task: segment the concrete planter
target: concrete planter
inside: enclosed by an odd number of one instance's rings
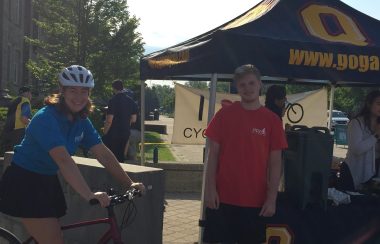
[[[151,167],[160,168],[165,171],[165,180],[166,178],[165,186],[166,192],[197,193],[201,193],[202,186],[203,168],[203,164],[199,163],[185,163],[187,164],[182,163],[164,162],[160,161],[159,163],[147,163],[144,165]]]

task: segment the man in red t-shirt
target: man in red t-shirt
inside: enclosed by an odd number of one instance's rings
[[[262,84],[259,71],[255,66],[247,64],[239,67],[235,70],[234,81],[241,100],[223,108],[216,113],[205,133],[209,140],[210,144],[207,167],[205,190],[206,216],[206,223],[203,241],[211,243],[219,242],[236,243],[260,243],[265,242],[265,217],[272,217],[276,210],[276,201],[281,172],[281,152],[287,145],[282,123],[278,116],[260,104],[259,95]]]

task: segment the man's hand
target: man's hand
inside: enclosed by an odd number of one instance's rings
[[[212,189],[206,190],[205,195],[205,199],[206,207],[210,208],[211,209],[218,209],[219,207],[219,197],[217,191],[215,187],[209,187]]]
[[[271,200],[267,199],[264,203],[264,204],[259,214],[259,216],[267,217],[271,217],[275,214],[276,210],[276,202],[275,200]]]

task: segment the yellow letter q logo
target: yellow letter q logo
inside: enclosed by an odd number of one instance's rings
[[[369,44],[366,37],[359,28],[352,18],[343,13],[338,10],[328,6],[311,4],[300,12],[303,19],[305,25],[309,33],[314,36],[321,39],[332,42],[338,42],[351,44],[359,46],[366,46]],[[330,25],[326,24],[330,22]]]

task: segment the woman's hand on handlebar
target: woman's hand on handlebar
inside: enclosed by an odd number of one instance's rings
[[[145,194],[146,189],[145,188],[144,184],[140,182],[135,182],[131,184],[130,188],[133,188],[138,190],[142,193],[140,194]]]
[[[110,198],[106,192],[96,192],[94,193],[93,194],[92,199],[96,199],[100,202],[99,203],[102,207],[106,207],[110,205]]]

